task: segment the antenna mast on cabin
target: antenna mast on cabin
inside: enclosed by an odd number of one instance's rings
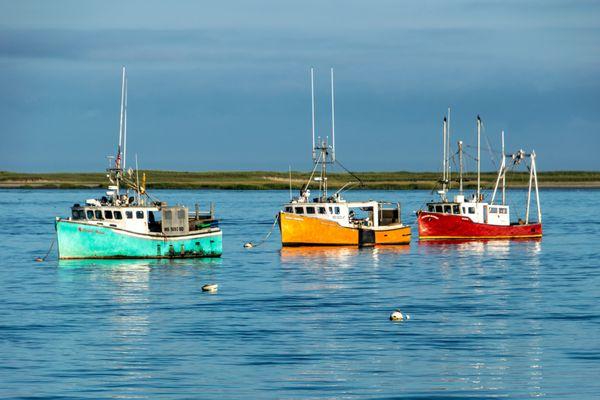
[[[448,188],[449,191],[451,184],[450,163],[450,111],[450,107],[448,107],[447,120],[447,136],[446,140],[447,148],[446,152],[447,156],[446,166],[447,168],[446,176]]]
[[[330,69],[331,83],[331,108],[332,130],[332,152],[331,159],[332,157],[332,162],[335,162],[335,108],[334,101],[335,103],[334,96],[334,72],[333,68]]]
[[[312,66],[310,71],[311,77],[311,99],[312,121],[312,157],[314,163],[316,161],[315,144],[315,110],[314,87],[314,69]]]
[[[477,200],[475,201],[479,202],[481,198],[480,179],[480,147],[481,119],[479,115],[477,117],[477,193]]]
[[[320,197],[324,200],[327,196],[327,164],[333,164],[335,161],[335,108],[334,85],[334,73],[333,68],[330,69],[331,81],[331,92],[332,144],[329,146],[328,138],[322,139],[319,137],[315,141],[315,108],[314,85],[314,68],[311,67],[311,100],[312,122],[312,148],[313,170],[309,179],[303,191],[307,190],[319,165],[321,168],[320,176],[313,179],[319,182]]]
[[[126,171],[127,144],[127,105],[128,93],[127,82],[127,78],[125,75],[124,89],[125,87],[124,94],[124,100],[123,123],[123,170]]]
[[[462,147],[463,143],[462,141],[458,141],[458,145],[459,165],[459,192],[462,196],[463,192],[463,152]]]

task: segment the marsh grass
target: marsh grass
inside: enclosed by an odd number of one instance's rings
[[[225,171],[191,172],[146,170],[139,172],[147,174],[147,187],[151,189],[215,189],[248,190],[286,189],[290,186],[288,172],[258,171]],[[81,188],[97,188],[107,186],[106,173],[23,173],[0,171],[0,187],[9,188],[56,188],[60,189]],[[434,172],[418,172],[396,171],[394,172],[354,172],[363,182],[362,189],[387,189],[392,190],[415,189],[434,189],[441,174]],[[600,172],[586,171],[551,171],[538,173],[540,187],[573,188],[587,188],[600,187]],[[525,187],[528,183],[528,172],[514,172],[507,176],[508,184],[512,187]],[[330,189],[338,188],[354,178],[345,173],[330,173],[328,176]],[[292,188],[299,189],[309,177],[309,172],[292,171]],[[496,172],[484,172],[481,176],[483,188],[492,187],[496,177]],[[476,173],[469,173],[464,175],[464,186],[468,189],[476,186]],[[453,181],[453,187],[457,187],[458,183]]]

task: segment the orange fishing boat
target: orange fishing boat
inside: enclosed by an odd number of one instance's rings
[[[343,191],[361,182],[359,178],[346,169],[335,159],[335,130],[333,76],[333,68],[331,72],[332,139],[331,146],[327,140],[315,139],[314,90],[314,72],[311,68],[312,128],[312,141],[313,169],[309,178],[297,197],[290,196],[290,200],[279,213],[278,218],[283,246],[364,246],[409,244],[411,236],[410,227],[402,224],[400,203],[395,203],[371,200],[365,201],[347,201],[340,196]],[[343,169],[350,173],[357,181],[349,182],[330,196],[328,192],[327,167],[336,163]],[[310,198],[310,184],[314,181],[319,183],[319,196]],[[320,169],[320,176],[315,176],[317,169]]]

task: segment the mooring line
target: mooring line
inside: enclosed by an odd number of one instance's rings
[[[255,244],[252,242],[248,242],[244,244],[244,248],[249,248],[256,247],[262,244],[268,240],[274,229],[278,221],[279,217],[279,213],[278,213],[275,218],[274,222],[270,230],[267,234],[262,240]]]
[[[43,257],[37,257],[34,261],[41,262],[45,261],[48,256],[52,250],[53,247],[56,239],[53,239],[51,243],[50,247],[47,252],[45,256]]]

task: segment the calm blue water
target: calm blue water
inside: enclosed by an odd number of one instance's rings
[[[98,195],[98,191],[47,191],[1,190],[0,195],[0,398],[168,398],[488,398],[597,398],[600,388],[600,218],[596,205],[600,191],[542,191],[545,236],[542,241],[473,243],[442,245],[412,243],[410,247],[374,249],[280,249],[278,232],[263,246],[249,250],[241,248],[244,242],[259,239],[269,231],[278,206],[287,199],[287,192],[187,191],[154,192],[160,199],[187,204],[216,200],[224,234],[225,256],[217,260],[153,261],[94,261],[58,262],[54,252],[44,264],[32,261],[45,253],[54,235],[53,217],[68,214],[70,204]],[[348,198],[402,199],[405,222],[415,223],[411,212],[432,196],[427,192],[353,192]],[[388,321],[390,312],[399,307],[413,317],[405,324]],[[200,292],[205,283],[219,283],[219,292],[213,295]]]

